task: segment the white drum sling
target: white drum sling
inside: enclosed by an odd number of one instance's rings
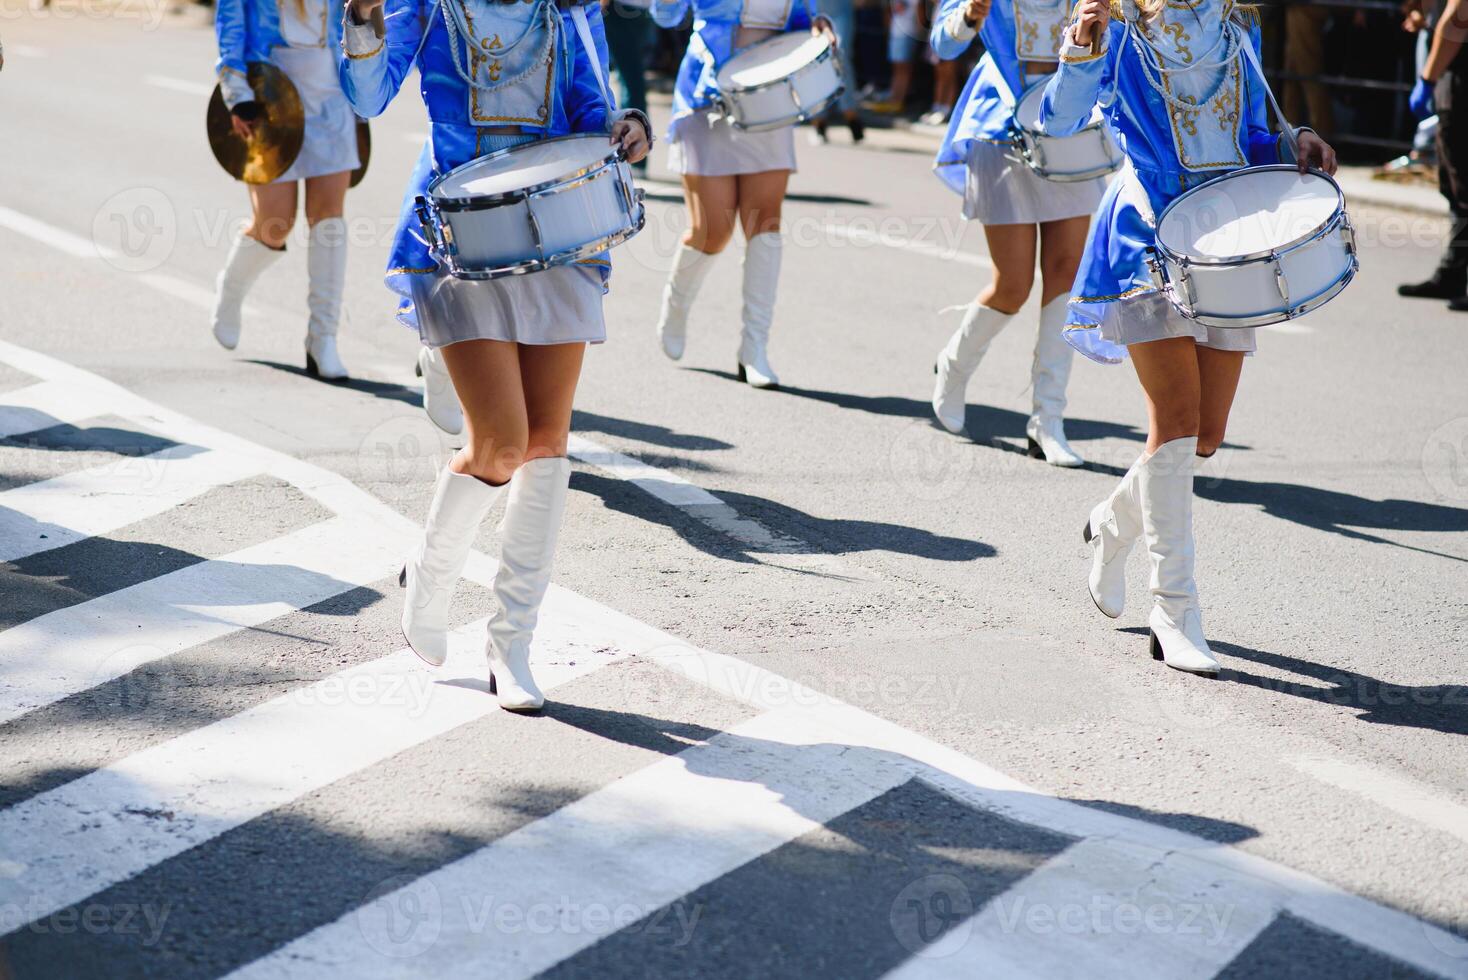
[[[644,228],[645,216],[642,192],[635,188],[629,166],[605,134],[555,137],[488,154],[435,178],[416,202],[416,212],[431,251],[457,279],[481,280],[531,273],[574,262],[622,243]]]
[[[1156,247],[1149,259],[1154,280],[1182,315],[1213,327],[1258,327],[1294,319],[1318,308],[1345,289],[1359,269],[1354,233],[1338,183],[1318,170],[1301,175],[1295,167],[1281,165],[1247,168],[1213,179],[1179,196],[1162,212],[1157,224]]]
[[[751,46],[730,59],[717,73],[720,111],[737,130],[768,131],[799,124],[819,115],[839,97],[845,87],[835,43],[827,33],[792,32],[773,37]]]

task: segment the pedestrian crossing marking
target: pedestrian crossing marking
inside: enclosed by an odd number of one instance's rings
[[[692,648],[650,626],[562,589],[552,588],[542,620],[548,630],[537,643],[537,671],[553,683],[564,669],[586,674],[621,656],[635,655],[761,711],[755,723],[789,725],[814,733],[840,757],[814,767],[822,773],[848,767],[824,786],[835,796],[864,793],[883,779],[918,778],[971,806],[1072,837],[1103,840],[1129,851],[1148,869],[1174,864],[1183,880],[1196,880],[1211,888],[1236,881],[1269,917],[1289,915],[1434,974],[1468,977],[1468,965],[1454,936],[1431,924],[1382,906],[1260,857],[1164,827],[1049,797],[945,746],[743,661]],[[267,715],[245,712],[140,752],[0,811],[0,840],[24,842],[2,867],[0,902],[41,895],[43,908],[64,908],[109,884],[147,870],[170,853],[170,834],[186,847],[191,833],[211,840],[232,819],[250,819],[241,798],[260,793],[260,814],[279,804],[261,789],[294,778],[276,772],[290,748],[242,733]],[[210,428],[60,362],[0,341],[0,359],[39,379],[67,384],[100,399],[108,411],[179,443],[256,459],[262,473],[290,482],[338,516],[306,530],[335,525],[375,539],[411,538],[416,526],[337,474]],[[204,782],[208,763],[197,760],[174,783],[157,762],[192,745],[190,756],[213,756],[211,741],[227,737],[230,744],[212,781]],[[655,837],[656,818],[634,793],[616,813],[616,831],[639,840]],[[741,775],[740,758],[704,754],[707,777],[739,794],[761,792]],[[391,742],[418,722],[374,707],[362,709],[376,736]],[[746,818],[756,830],[780,817],[781,800],[768,795]],[[0,669],[15,663],[14,637],[55,613],[0,634]],[[389,975],[424,962],[364,958],[364,975]],[[569,651],[555,624],[597,634],[598,644]],[[492,709],[481,682],[454,685],[480,712]],[[466,570],[470,581],[489,582],[495,563],[477,552]],[[558,812],[521,829],[543,834],[555,831]],[[120,592],[72,607],[95,614]],[[53,832],[52,821],[64,817],[87,832]],[[319,724],[331,726],[333,713],[311,703]],[[181,810],[161,810],[158,800],[183,799]],[[350,747],[326,754],[338,770]],[[268,766],[249,743],[272,747]],[[310,782],[274,790],[290,799]],[[422,671],[400,651],[401,671]],[[686,767],[695,750],[665,761]],[[429,884],[459,861],[418,879]],[[75,662],[74,642],[56,656]],[[119,813],[109,805],[120,798],[131,802]],[[455,663],[478,652],[464,653],[461,635]],[[318,683],[340,684],[348,670]],[[231,765],[248,777],[231,783]],[[180,612],[203,615],[181,600]],[[278,721],[265,732],[289,729]],[[188,796],[196,782],[204,795]],[[255,594],[241,593],[246,608]],[[257,967],[267,971],[273,953]],[[507,837],[465,860],[492,850]],[[469,673],[483,678],[478,662]],[[305,942],[313,932],[280,949]]]
[[[227,453],[213,452],[190,446],[175,446],[161,451],[28,484],[0,493],[0,562],[16,560],[110,532],[167,511],[212,489],[256,474],[259,461]]]
[[[827,732],[797,709],[762,714],[678,755],[646,767],[380,899],[381,907],[354,911],[230,975],[234,979],[454,974],[508,978],[530,977],[631,923],[616,911],[631,907],[638,919],[909,779],[906,768],[826,740]],[[549,914],[554,921],[569,902],[610,913],[583,920],[577,929],[496,929],[481,901],[490,893],[494,904],[535,920]],[[399,911],[428,897],[439,911],[430,933],[400,931]]]
[[[50,612],[0,634],[0,723],[115,678],[144,663],[269,620],[388,576],[399,566],[408,542],[406,536],[383,533],[365,536],[360,525],[342,518],[334,518],[213,560],[201,562],[94,599]]]
[[[47,381],[0,394],[0,438],[9,438],[66,423],[74,423],[106,413],[106,401],[61,382]]]

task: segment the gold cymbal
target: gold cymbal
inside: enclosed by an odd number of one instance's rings
[[[359,166],[351,173],[350,187],[356,187],[364,178],[367,172],[371,154],[371,145],[370,128],[367,120],[359,117],[356,122],[356,131],[357,147],[359,155]]]
[[[300,152],[304,137],[304,112],[296,88],[286,75],[270,63],[258,62],[247,65],[247,80],[262,111],[255,121],[253,135],[247,140],[233,132],[230,113],[224,102],[220,88],[216,86],[209,103],[206,118],[206,127],[211,148],[217,160],[228,174],[248,184],[265,184],[274,181],[287,171]]]

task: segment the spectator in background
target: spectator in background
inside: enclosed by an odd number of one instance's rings
[[[1468,206],[1468,51],[1464,51],[1464,41],[1468,36],[1468,8],[1463,0],[1446,0],[1434,28],[1431,49],[1409,99],[1412,110],[1421,119],[1436,111],[1438,118],[1437,138],[1439,186],[1451,209],[1453,223],[1448,243],[1435,273],[1424,282],[1399,286],[1398,293],[1406,297],[1448,299],[1450,308],[1468,312]]]
[[[866,106],[873,111],[886,114],[898,114],[904,109],[911,84],[915,64],[926,48],[926,31],[922,24],[923,0],[891,0],[889,10],[888,37],[888,57],[891,68],[891,83],[888,92],[878,95]]]
[[[601,0],[605,33],[612,68],[615,72],[618,87],[617,96],[621,108],[628,108],[647,113],[647,91],[645,69],[645,59],[651,33],[651,20],[647,10],[651,0]],[[640,174],[646,174],[647,162],[646,157],[631,167]]]
[[[1328,143],[1332,137],[1333,117],[1330,94],[1324,83],[1312,79],[1324,73],[1324,35],[1328,9],[1305,0],[1293,0],[1285,8],[1285,45],[1283,69],[1288,75],[1310,76],[1310,79],[1292,78],[1286,83],[1284,93],[1284,108],[1286,116],[1296,125],[1306,122]]]
[[[939,59],[929,47],[929,60],[934,63],[934,84],[933,103],[929,112],[919,119],[922,124],[933,126],[945,126],[949,120],[959,91],[960,66],[958,61]]]
[[[845,85],[844,90],[835,109],[841,112],[850,131],[854,143],[861,143],[864,137],[864,125],[860,117],[856,75],[853,58],[856,48],[856,25],[854,0],[817,0],[818,12],[825,15],[831,21],[838,44]],[[828,119],[832,112],[815,121],[816,136],[823,142],[827,141]]]

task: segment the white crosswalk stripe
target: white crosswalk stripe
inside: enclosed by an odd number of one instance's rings
[[[253,626],[389,575],[400,564],[407,542],[390,534],[363,535],[361,527],[340,518],[333,519],[211,561],[199,563],[79,605],[54,611],[0,634],[0,723],[117,677],[151,661],[247,627]]]
[[[167,511],[214,488],[257,473],[258,461],[228,453],[205,451],[189,446],[177,446],[144,456],[126,457],[108,464],[25,485],[0,493],[0,561],[11,561],[103,534]]]
[[[739,705],[748,719],[558,804],[555,809],[359,905],[348,898],[239,964],[232,976],[531,976],[593,949],[642,916],[711,886],[916,779],[972,809],[1045,831],[1055,843],[926,947],[901,950],[892,977],[1009,976],[1213,977],[1224,970],[1286,916],[1432,975],[1468,976],[1456,939],[1434,926],[1229,846],[1045,795],[943,745],[740,660],[697,649],[609,608],[553,586],[536,636],[536,673],[549,691],[611,674],[631,662]],[[340,476],[212,429],[59,362],[0,342],[0,359],[40,380],[0,396],[0,432],[12,435],[107,415],[179,445],[114,466],[90,467],[0,493],[0,560],[11,560],[118,531],[187,503],[215,487],[257,475],[284,480],[332,515],[271,539],[36,616],[0,634],[0,726],[169,657],[233,635],[392,575],[416,532],[415,525]],[[210,853],[227,835],[354,776],[371,778],[389,761],[499,712],[483,688],[483,619],[456,629],[447,667],[431,673],[407,650],[382,649],[366,660],[153,743],[0,809],[0,931],[9,943],[50,941],[25,926],[134,883],[188,852]],[[634,461],[582,440],[577,455],[606,472],[657,486],[667,501],[695,512],[710,500]],[[564,912],[568,900],[610,912],[568,928],[489,931],[489,901],[527,914]],[[394,909],[428,902],[436,909],[431,932],[400,932]],[[465,577],[483,586],[492,580],[494,561],[475,553]],[[153,950],[138,948],[131,972],[149,972]]]

